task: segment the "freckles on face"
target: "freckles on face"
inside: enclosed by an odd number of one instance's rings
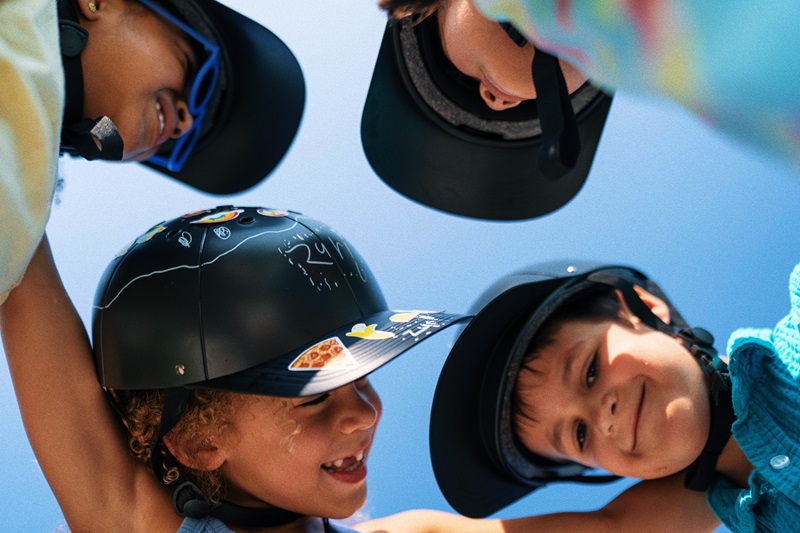
[[[380,400],[367,381],[363,380],[340,388],[323,395],[306,398],[283,399],[266,397],[254,397],[235,419],[233,431],[236,437],[227,443],[227,459],[221,470],[228,487],[227,501],[251,507],[275,506],[312,516],[339,518],[348,517],[361,507],[366,499],[366,463],[381,411]]]
[[[697,458],[708,435],[710,409],[706,384],[699,366],[682,346],[671,337],[642,326],[636,329],[610,321],[568,323],[557,331],[554,342],[541,350],[537,358],[520,372],[515,394],[519,408],[516,418],[517,431],[522,442],[533,452],[556,460],[568,460],[603,469],[618,475],[641,478],[662,477],[682,470]]]

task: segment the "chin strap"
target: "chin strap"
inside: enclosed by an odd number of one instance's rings
[[[698,362],[709,384],[711,409],[711,420],[709,436],[701,454],[686,470],[685,487],[692,490],[705,492],[714,476],[718,459],[731,435],[731,427],[736,418],[733,410],[731,384],[727,365],[719,356],[713,345],[713,336],[703,328],[689,328],[678,332],[676,338],[681,341]]]
[[[178,477],[169,484],[174,485],[172,501],[175,512],[181,516],[199,519],[209,516],[215,517],[227,524],[244,527],[273,527],[286,524],[301,518],[306,515],[274,507],[270,508],[249,508],[223,501],[213,506],[198,487],[186,478],[180,467],[177,467]],[[150,465],[157,478],[163,482],[167,470],[163,460],[155,460],[156,455],[166,459],[159,446],[163,438],[177,423],[187,408],[190,390],[182,387],[166,389],[162,411],[162,415],[157,437],[151,449]]]
[[[80,56],[88,41],[89,35],[87,30],[80,25],[78,17],[71,0],[60,0],[56,3],[58,8],[60,44],[65,80],[65,92],[66,98],[61,135],[60,152],[83,157],[88,160],[100,159],[109,160],[121,160],[123,156],[123,141],[116,127],[108,117],[101,117],[93,120],[83,117],[83,107],[84,89],[82,65]]]
[[[690,353],[700,366],[709,388],[710,414],[711,418],[708,438],[701,454],[687,469],[684,485],[689,489],[703,492],[707,489],[715,473],[717,460],[730,438],[732,425],[736,418],[733,410],[732,401],[731,383],[727,364],[719,356],[717,350],[713,347],[714,339],[710,332],[702,328],[685,328],[677,330],[664,322],[651,311],[634,290],[633,284],[613,274],[601,271],[590,274],[589,279],[596,282],[614,287],[620,291],[626,304],[631,312],[646,325],[678,340]]]

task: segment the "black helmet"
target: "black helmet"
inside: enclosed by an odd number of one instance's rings
[[[160,426],[151,450],[151,466],[158,479],[164,479],[165,465],[152,459],[163,436],[179,421],[192,388],[288,397],[320,394],[361,378],[429,336],[467,317],[430,311],[390,311],[373,275],[352,244],[320,222],[289,211],[250,207],[221,206],[157,224],[123,250],[108,266],[96,292],[93,319],[94,356],[101,385],[111,389],[166,389]],[[246,526],[278,525],[298,518],[293,512],[277,509],[250,509],[223,502],[212,509],[201,492],[181,474],[173,489],[173,502],[177,513],[198,518],[210,514],[231,523]]]
[[[475,218],[498,220],[521,220],[545,215],[561,207],[576,195],[587,177],[611,102],[611,97],[587,82],[569,97],[557,60],[540,50],[536,51],[532,68],[539,97],[504,111],[493,111],[486,106],[479,95],[477,82],[460,73],[442,50],[436,15],[417,23],[410,17],[387,24],[362,116],[361,134],[364,151],[373,169],[386,184],[410,199],[445,212]],[[526,42],[508,23],[502,27],[520,47]]]
[[[595,264],[587,262],[552,262],[531,266],[504,277],[484,293],[474,305],[475,317],[459,337],[446,361],[438,382],[431,412],[430,443],[433,469],[440,488],[450,504],[460,513],[473,517],[485,517],[552,481],[574,481],[592,483],[612,481],[617,476],[587,475],[585,466],[570,462],[555,462],[530,452],[515,437],[512,421],[512,398],[514,386],[529,344],[544,322],[563,304],[577,295],[610,287],[620,290],[629,309],[647,325],[679,339],[697,359],[713,390],[719,388],[718,403],[712,400],[712,426],[706,448],[687,474],[687,485],[709,481],[717,458],[708,463],[712,448],[718,447],[717,455],[728,439],[733,416],[729,389],[717,380],[727,380],[727,368],[713,349],[713,337],[701,328],[690,328],[656,283],[632,267]],[[634,284],[663,299],[670,309],[670,324],[665,324],[653,315],[633,290]]]
[[[363,259],[345,239],[320,222],[293,212],[260,208],[223,206],[157,224],[111,262],[100,283],[95,298],[93,325],[94,352],[101,385],[116,389],[201,388],[290,397],[318,394],[359,379],[423,339],[464,317],[434,312],[389,310],[379,287]]]
[[[164,161],[180,140],[165,143],[158,154],[142,164],[202,191],[215,194],[234,194],[249,188],[263,180],[278,164],[292,143],[301,119],[305,100],[305,87],[302,72],[296,58],[284,43],[265,27],[214,0],[163,0],[161,6],[148,0],[145,4],[174,19],[217,49],[216,84],[203,105],[204,115],[196,130],[183,137],[197,136],[194,147],[188,145],[181,151],[188,156],[179,163],[171,161],[166,167]],[[83,117],[83,74],[80,55],[88,39],[88,32],[81,27],[71,0],[60,0],[58,4],[62,59],[65,71],[66,97],[60,152],[84,157],[117,160],[122,159],[122,139],[109,117]],[[102,149],[95,146],[94,137],[101,141]],[[206,82],[197,81],[202,91]]]

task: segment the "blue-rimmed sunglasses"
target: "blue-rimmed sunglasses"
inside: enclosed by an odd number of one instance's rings
[[[169,156],[155,154],[148,161],[174,172],[181,170],[199,138],[205,114],[218,80],[220,47],[204,37],[198,32],[150,0],[138,0],[143,4],[165,18],[202,45],[209,56],[199,69],[193,80],[188,99],[188,109],[194,119],[191,129],[176,140]]]

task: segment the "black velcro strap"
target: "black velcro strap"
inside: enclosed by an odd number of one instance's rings
[[[537,48],[534,54],[531,70],[536,93],[536,101],[542,133],[542,144],[539,154],[538,164],[543,175],[552,180],[560,178],[575,167],[581,150],[579,133],[567,86],[557,58]]]

